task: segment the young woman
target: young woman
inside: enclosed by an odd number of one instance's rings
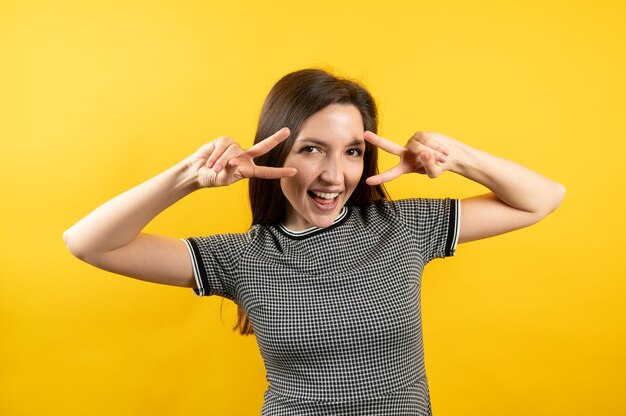
[[[360,85],[319,70],[303,70],[286,75],[270,91],[262,110],[254,145],[245,151],[229,137],[217,138],[174,167],[102,205],[64,233],[64,240],[72,253],[90,264],[116,273],[149,281],[193,288],[198,295],[218,295],[234,300],[240,308],[239,330],[244,334],[255,333],[266,367],[269,386],[265,396],[262,415],[427,415],[431,413],[421,334],[420,288],[423,268],[433,258],[454,255],[457,243],[493,236],[533,224],[557,208],[564,196],[563,186],[517,164],[482,152],[439,133],[418,132],[402,147],[377,135],[376,105],[370,94]],[[161,211],[195,190],[231,184],[248,177],[253,224],[247,233],[180,239],[144,234],[141,230]],[[449,199],[415,199],[389,201],[381,184],[413,171],[434,178],[449,170],[483,185],[492,192],[460,201]],[[377,174],[377,147],[400,157],[400,164],[382,174]]]

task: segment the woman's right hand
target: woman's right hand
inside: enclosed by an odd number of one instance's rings
[[[285,127],[274,134],[246,150],[242,149],[239,144],[229,137],[220,137],[204,145],[196,152],[187,159],[186,163],[190,170],[195,176],[196,182],[199,188],[226,186],[245,178],[278,179],[295,175],[298,171],[294,168],[276,168],[256,165],[253,159],[264,154],[289,137],[290,133],[289,129]]]

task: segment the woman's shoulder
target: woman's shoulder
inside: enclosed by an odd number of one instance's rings
[[[390,199],[383,199],[369,203],[369,204],[354,208],[361,210],[371,210],[375,211],[386,210],[395,210],[410,207],[414,207],[434,205],[445,203],[451,199],[449,198],[433,198],[416,197],[412,198],[406,198],[394,200]]]
[[[435,212],[442,211],[447,211],[454,200],[447,198],[406,198],[395,200],[383,199],[375,201],[363,206],[356,206],[352,208],[358,215],[371,221],[376,218],[384,220],[393,218],[398,219],[406,216],[413,218],[418,215],[429,215]]]

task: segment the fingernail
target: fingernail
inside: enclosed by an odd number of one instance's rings
[[[217,173],[218,173],[222,170],[222,166],[219,164],[215,164],[215,167],[214,165],[213,170]]]
[[[206,166],[208,167],[206,168],[210,168],[209,169],[213,167],[214,161],[208,161]]]

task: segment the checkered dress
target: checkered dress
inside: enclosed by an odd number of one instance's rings
[[[459,225],[459,201],[447,199],[411,199],[392,202],[383,201],[364,207],[347,207],[331,227],[310,229],[300,233],[291,232],[283,227],[255,225],[247,233],[218,235],[186,239],[194,266],[198,295],[219,295],[233,300],[244,309],[253,327],[266,368],[269,385],[261,415],[431,415],[430,400],[425,372],[421,325],[420,290],[423,267],[433,258],[454,255]]]

